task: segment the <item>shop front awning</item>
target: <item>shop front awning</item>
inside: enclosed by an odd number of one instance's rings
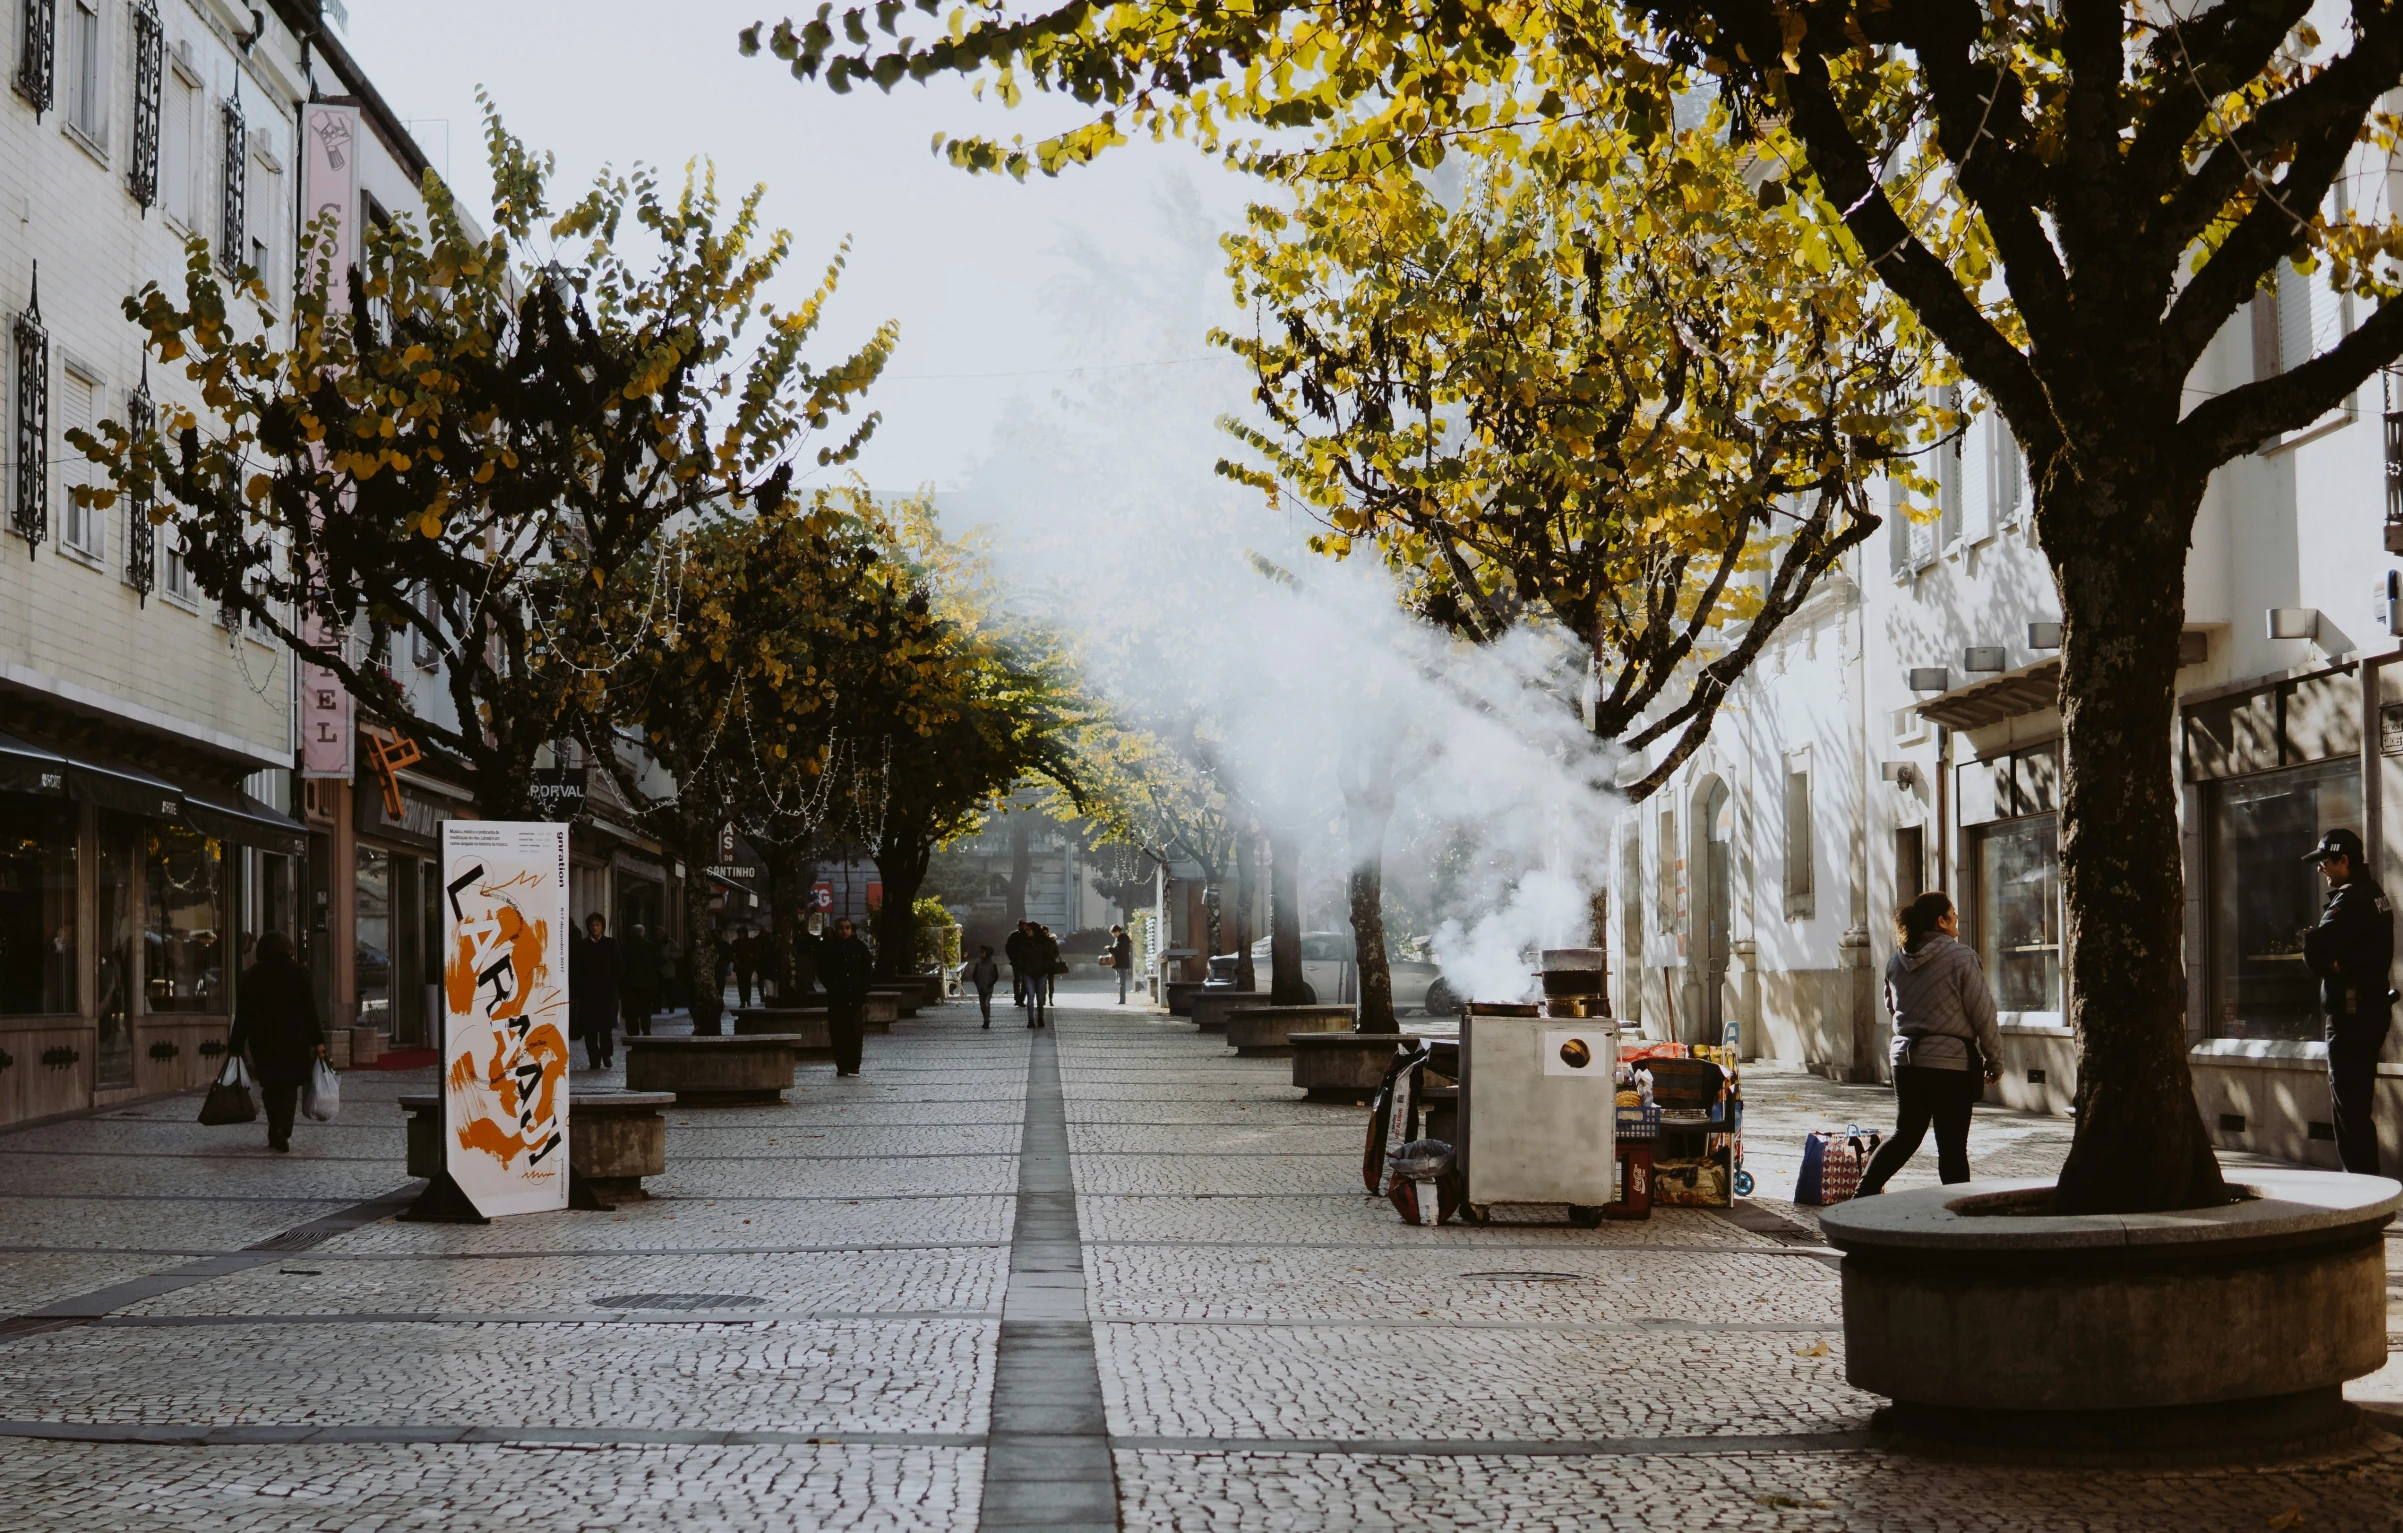
[[[76,756],[69,758],[69,786],[72,797],[110,809],[141,816],[179,821],[183,810],[183,790],[174,783],[134,767]]]
[[[1927,720],[1958,730],[1969,730],[2056,706],[2058,700],[2060,669],[2059,659],[2051,659],[1947,692],[1939,697],[1917,705],[1917,711]]]
[[[51,797],[65,797],[68,793],[68,761],[56,753],[5,734],[0,734],[0,791],[34,794]]]
[[[183,789],[183,818],[193,829],[211,837],[283,855],[297,855],[306,850],[305,831],[300,824],[265,803],[237,789],[203,786]]]

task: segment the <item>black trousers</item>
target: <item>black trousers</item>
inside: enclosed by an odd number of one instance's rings
[[[1903,1066],[1895,1069],[1898,1116],[1896,1131],[1874,1153],[1858,1188],[1859,1195],[1874,1194],[1915,1155],[1932,1124],[1937,1138],[1940,1179],[1947,1184],[1969,1181],[1971,1175],[1966,1146],[1972,1106],[1983,1096],[1983,1079],[1977,1070]]]
[[[2386,1015],[2331,1020],[2329,1031],[2328,1067],[2333,1101],[2333,1123],[2338,1151],[2345,1171],[2370,1175],[2380,1175],[2380,1151],[2374,1109],[2377,1068],[2390,1023]]]
[[[856,1075],[860,1071],[862,1058],[864,1001],[859,999],[836,999],[830,997],[828,1006],[830,1039],[838,1075]]]
[[[1023,1008],[1029,1004],[1029,974],[1013,965],[1011,971],[1015,1004]]]
[[[992,997],[992,987],[981,986],[976,990],[982,1015],[983,1024],[989,1026],[991,1019]]]
[[[621,1008],[627,1036],[649,1036],[651,1021],[657,1009],[657,997],[649,993],[628,991],[621,994]]]
[[[288,1144],[293,1130],[301,1081],[297,1079],[261,1080],[260,1088],[268,1129],[268,1141],[270,1145]]]

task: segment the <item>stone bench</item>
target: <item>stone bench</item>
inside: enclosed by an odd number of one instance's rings
[[[1205,982],[1188,980],[1167,980],[1163,984],[1164,998],[1171,1015],[1188,1016],[1193,1015],[1193,999],[1202,992]]]
[[[809,1041],[788,1033],[723,1036],[626,1037],[626,1083],[630,1090],[672,1092],[680,1105],[695,1106],[779,1103],[794,1081],[796,1052]]]
[[[1234,1008],[1228,1012],[1227,1041],[1239,1055],[1258,1057],[1284,1057],[1293,1053],[1288,1039],[1295,1033],[1349,1033],[1354,1021],[1353,1008],[1347,1005],[1331,1006],[1258,1006]]]
[[[1335,1032],[1295,1031],[1289,1034],[1293,1085],[1305,1088],[1307,1100],[1327,1102],[1365,1102],[1373,1099],[1403,1037],[1396,1034],[1363,1034],[1349,1031]]]
[[[572,1092],[569,1102],[569,1163],[599,1200],[612,1203],[648,1197],[641,1180],[666,1170],[666,1124],[661,1111],[678,1101],[670,1092]],[[409,1115],[406,1132],[406,1171],[409,1176],[432,1178],[444,1170],[440,1097],[431,1093],[401,1094],[399,1104]]]
[[[915,984],[886,984],[872,986],[867,999],[872,1007],[880,998],[890,1003],[894,1012],[893,1020],[915,1016],[923,1003],[923,993]]]
[[[1270,1004],[1268,993],[1255,991],[1215,988],[1201,991],[1191,999],[1190,1013],[1197,1028],[1201,1033],[1222,1033],[1227,1030],[1229,1013],[1236,1007],[1262,1007]]]
[[[827,1008],[818,1006],[793,1008],[773,1007],[738,1008],[734,1013],[734,1032],[736,1036],[784,1036],[796,1039],[794,1054],[801,1059],[831,1059],[832,1051]]]

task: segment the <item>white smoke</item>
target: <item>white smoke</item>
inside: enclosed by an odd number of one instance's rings
[[[1464,999],[1491,1002],[1519,1002],[1535,998],[1534,972],[1541,947],[1561,942],[1564,934],[1580,930],[1586,918],[1588,894],[1578,883],[1549,869],[1537,868],[1523,875],[1499,907],[1466,921],[1457,917],[1444,921],[1435,934],[1434,951],[1446,977]]]

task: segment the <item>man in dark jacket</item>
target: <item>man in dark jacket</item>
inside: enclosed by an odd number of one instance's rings
[[[241,976],[236,1014],[227,1043],[233,1054],[246,1054],[263,1093],[270,1150],[288,1152],[298,1094],[316,1059],[324,1054],[324,1043],[307,973],[294,961],[292,941],[282,933],[271,932],[260,938],[258,962]]]
[[[818,979],[828,995],[829,1031],[838,1076],[857,1076],[861,1069],[864,1004],[873,978],[874,958],[869,946],[856,934],[852,921],[845,917],[837,922],[832,932],[819,940]]]
[[[659,1008],[662,975],[661,952],[642,923],[635,923],[622,950],[621,1003],[626,1031],[629,1036],[649,1035],[651,1018]]]
[[[1031,935],[1031,923],[1021,920],[1004,941],[1004,956],[1012,972],[1015,1004],[1023,1008],[1029,1006],[1029,982],[1032,972],[1030,951]]]
[[[2395,938],[2391,903],[2367,873],[2362,842],[2355,832],[2342,828],[2328,831],[2304,860],[2315,863],[2330,889],[2320,921],[2304,933],[2305,960],[2319,981],[2326,1020],[2333,1123],[2339,1156],[2347,1172],[2380,1175],[2380,1153],[2374,1111],[2377,1067],[2390,1024],[2394,993],[2389,984]]]
[[[570,1027],[586,1042],[589,1068],[609,1068],[613,1062],[623,964],[616,941],[607,936],[604,915],[594,911],[586,917],[584,941],[570,945]]]
[[[1111,929],[1112,938],[1109,953],[1118,981],[1118,1004],[1123,1005],[1127,1002],[1133,964],[1133,946],[1131,938],[1123,925],[1113,925]]]

